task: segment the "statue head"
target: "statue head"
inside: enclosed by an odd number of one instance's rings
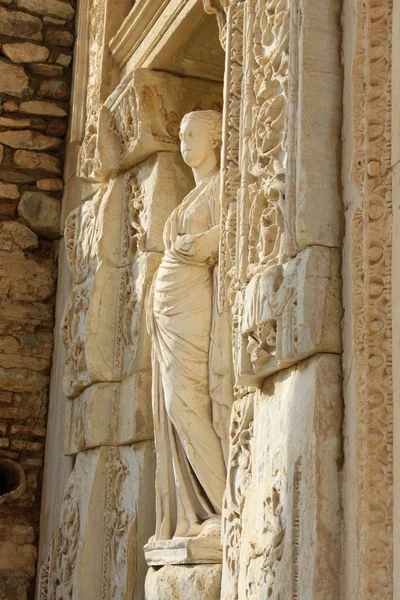
[[[222,115],[218,111],[208,110],[203,111],[196,111],[186,114],[182,120],[180,128],[181,151],[183,158],[187,165],[195,170],[211,156],[215,156],[218,166],[219,164],[221,143],[222,143]]]

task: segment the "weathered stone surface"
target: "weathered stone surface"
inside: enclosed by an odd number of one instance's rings
[[[64,19],[69,21],[73,19],[75,12],[71,5],[66,2],[64,2],[57,0],[14,0],[17,8],[41,15]]]
[[[60,80],[51,80],[47,81],[43,81],[40,85],[38,92],[39,97],[45,97],[54,99],[63,100],[67,99],[69,94],[69,88],[68,84],[64,81]]]
[[[35,572],[35,565],[37,554],[37,550],[33,545],[27,544],[17,544],[10,541],[3,541],[0,545],[0,560],[1,568],[6,570],[27,572],[30,576],[34,576]]]
[[[37,169],[49,172],[55,174],[61,174],[60,160],[57,158],[43,153],[31,152],[24,150],[18,150],[14,153],[13,162],[15,167],[26,169]]]
[[[11,217],[15,216],[16,212],[17,205],[16,202],[13,203],[9,201],[0,201],[0,213],[2,216]]]
[[[342,413],[340,356],[328,355],[313,357],[267,379],[262,391],[244,396],[234,404],[231,423],[231,440],[228,467],[228,481],[223,514],[223,539],[225,560],[223,565],[222,600],[247,598],[250,589],[255,598],[300,598],[304,589],[310,598],[340,598],[340,484],[341,428]]]
[[[11,61],[18,63],[39,63],[47,61],[49,55],[49,51],[47,47],[27,42],[23,42],[19,43],[6,43],[2,45],[2,51]]]
[[[6,368],[0,367],[0,385],[3,389],[15,392],[29,392],[44,389],[48,384],[48,377],[36,371],[19,367],[17,368]]]
[[[27,600],[28,587],[29,589],[31,582],[30,576],[26,575],[15,574],[15,575],[8,574],[7,576],[0,576],[0,596],[1,600],[7,600],[11,598],[14,600]],[[8,2],[8,0],[0,0],[2,2]]]
[[[13,184],[9,184],[1,183],[0,181],[0,199],[17,200],[20,196],[19,191],[17,185]]]
[[[3,127],[11,129],[22,129],[31,128],[40,130],[45,129],[45,123],[43,119],[37,118],[18,118],[0,117],[0,127]]]
[[[30,302],[42,301],[46,300],[54,294],[55,288],[56,272],[53,260],[49,259],[43,259],[37,260],[22,253],[11,253],[0,250],[0,296],[6,298]]]
[[[63,54],[59,54],[58,59],[57,57],[56,63],[66,68],[71,64],[72,59],[72,55]]]
[[[191,600],[219,600],[221,592],[221,565],[167,565],[160,569],[150,568],[146,577],[145,600]]]
[[[36,75],[50,77],[62,77],[64,70],[62,66],[54,64],[32,64],[28,67],[30,72]]]
[[[19,108],[17,103],[16,102],[12,100],[7,100],[2,106],[3,110],[6,112],[18,112]]]
[[[28,222],[30,227],[40,236],[48,238],[53,238],[59,236],[60,205],[60,201],[52,197],[39,192],[24,192],[18,207],[18,214]]]
[[[0,143],[0,165],[2,164],[4,156],[4,148]]]
[[[153,423],[151,403],[151,372],[142,372],[129,377],[120,383],[101,383],[92,385],[77,397],[67,401],[65,440],[65,454],[74,455],[80,451],[104,445],[124,445],[153,438]]]
[[[43,18],[43,22],[46,24],[60,26],[64,26],[66,23],[67,22],[63,19],[58,19],[51,17],[46,16]]]
[[[23,250],[31,250],[38,247],[38,238],[36,234],[23,224],[15,221],[4,221],[0,223],[0,250],[14,251]]]
[[[42,21],[37,17],[32,16],[24,12],[8,10],[0,6],[0,34],[11,37],[26,38],[39,41],[42,41]]]
[[[4,93],[17,96],[22,96],[31,93],[31,90],[29,86],[29,79],[23,68],[9,63],[0,58],[0,93]],[[0,15],[0,21],[1,19],[1,13]]]
[[[3,170],[5,171],[0,171],[0,180],[2,180],[11,183],[31,183],[36,180],[35,176],[24,174],[26,173],[21,173],[13,171]]]
[[[40,190],[47,191],[51,191],[55,192],[60,191],[63,189],[63,184],[62,180],[58,179],[42,179],[37,181],[37,186]]]
[[[30,130],[23,130],[21,131],[8,131],[0,133],[0,142],[13,148],[19,148],[33,150],[54,150],[59,148],[61,144],[61,139],[46,136],[39,132]]]
[[[62,137],[66,134],[68,124],[66,119],[55,119],[51,120],[46,129],[46,131],[47,135],[54,136]]]
[[[74,43],[74,35],[70,32],[57,29],[47,29],[45,32],[45,42],[50,45],[65,47],[72,47]]]
[[[58,117],[62,117],[67,116],[67,112],[56,104],[52,102],[42,101],[30,101],[21,103],[20,108],[20,112],[30,114],[46,116]]]

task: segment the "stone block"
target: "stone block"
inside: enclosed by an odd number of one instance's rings
[[[32,302],[46,300],[54,294],[56,275],[54,261],[50,259],[42,259],[38,260],[22,253],[11,253],[0,250],[0,296],[18,301]]]
[[[41,179],[37,181],[37,186],[39,190],[46,191],[56,192],[64,190],[63,189],[63,184],[62,180],[58,179]]]
[[[148,371],[134,374],[120,383],[101,383],[93,384],[77,397],[67,401],[66,412],[65,451],[66,455],[74,455],[80,451],[105,445],[124,445],[153,438],[153,430],[151,392],[151,375]]]
[[[2,170],[0,173],[0,180],[13,183],[21,183],[25,184],[27,183],[31,183],[35,181],[35,175],[28,175],[25,173],[21,173],[19,172]]]
[[[44,130],[46,125],[44,120],[39,118],[16,118],[0,117],[0,126],[12,129],[25,129],[30,128],[35,129]],[[10,143],[5,145],[11,145]]]
[[[15,11],[0,7],[0,34],[5,36],[29,39],[37,41],[41,41],[43,39],[42,32],[43,27],[42,22],[39,18],[20,11]],[[3,74],[1,74],[0,79],[3,79]]]
[[[38,63],[36,64],[32,64],[28,66],[29,71],[35,75],[47,77],[63,77],[64,70],[62,66],[54,64],[44,64]]]
[[[45,42],[50,45],[56,46],[67,47],[72,47],[75,39],[73,34],[71,32],[64,30],[50,28],[45,31]]]
[[[46,131],[47,135],[53,136],[57,136],[62,137],[66,134],[68,125],[67,120],[63,119],[52,119],[47,126]]]
[[[23,42],[19,43],[6,43],[2,45],[2,52],[11,60],[16,63],[37,63],[46,62],[49,56],[49,51],[47,47],[27,42]]]
[[[255,598],[340,598],[340,474],[342,409],[340,356],[318,355],[269,378],[261,391],[246,396],[234,403],[231,424],[231,441],[228,465],[228,482],[223,511],[223,534],[224,558],[221,600]]]
[[[31,250],[38,247],[38,238],[36,234],[23,224],[15,221],[4,221],[0,223],[0,250],[6,250],[10,252],[29,250]]]
[[[23,130],[21,131],[10,131],[0,132],[0,142],[3,144],[13,148],[18,148],[32,150],[54,150],[59,149],[61,142],[60,138],[49,137],[37,131],[27,130]]]
[[[41,82],[38,92],[38,96],[48,98],[55,100],[68,100],[70,90],[68,85],[64,80],[50,80]]]
[[[18,112],[19,110],[18,104],[15,101],[11,100],[7,100],[2,106],[4,111],[7,112]]]
[[[57,117],[62,117],[67,116],[67,112],[63,109],[53,102],[43,101],[30,101],[26,102],[22,102],[20,105],[20,112],[30,114]]]
[[[73,471],[66,487],[59,526],[52,540],[50,552],[40,572],[40,592],[43,598],[64,597],[67,589],[73,589],[71,600],[98,600],[101,596],[121,598],[131,595],[138,600],[143,600],[144,581],[146,569],[142,549],[154,526],[154,453],[152,441],[118,448],[106,447],[79,453]]]
[[[308,248],[283,265],[268,267],[261,273],[253,277],[247,287],[243,300],[243,314],[241,320],[241,332],[237,345],[237,380],[240,385],[261,385],[264,379],[274,373],[319,352],[341,353],[340,322],[341,317],[340,282],[340,259],[339,250],[317,246]]]
[[[33,231],[42,237],[52,239],[58,236],[60,232],[60,212],[61,210],[60,201],[41,192],[24,192],[18,206],[18,212],[19,216],[26,220]]]
[[[0,59],[0,93],[10,94],[16,96],[21,96],[32,93],[32,91],[29,86],[29,79],[23,68],[12,64]],[[0,14],[0,23],[1,21],[1,12]]]
[[[64,19],[68,21],[74,19],[75,11],[69,3],[58,0],[14,0],[17,8],[40,15]]]
[[[23,169],[36,169],[59,175],[61,174],[61,166],[60,161],[57,157],[42,153],[34,152],[23,150],[17,150],[14,154],[13,159],[13,163],[15,167]]]
[[[192,600],[219,600],[221,593],[221,565],[182,565],[176,566],[169,565],[158,569],[150,568],[146,577],[145,600]]]
[[[0,385],[3,389],[15,392],[28,392],[41,390],[47,387],[48,383],[48,377],[33,370],[22,368],[20,364],[15,368],[9,368],[11,367],[4,368],[0,366]]]
[[[19,187],[14,184],[10,184],[2,183],[0,181],[0,199],[17,200],[20,196],[18,188]]]
[[[66,23],[67,22],[63,19],[59,19],[51,17],[46,16],[42,19],[44,23],[49,25],[64,26]]]
[[[60,53],[56,61],[56,63],[66,68],[68,68],[71,63],[72,59],[72,55],[71,55]]]

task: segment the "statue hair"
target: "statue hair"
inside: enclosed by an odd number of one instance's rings
[[[208,132],[212,139],[217,141],[220,147],[222,143],[222,115],[220,112],[213,110],[204,110],[202,111],[195,111],[187,113],[183,118],[181,122],[181,126],[190,119],[192,119],[205,126]]]

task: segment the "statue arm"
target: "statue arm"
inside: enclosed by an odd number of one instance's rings
[[[203,262],[211,266],[217,263],[218,259],[218,255],[220,234],[220,225],[217,225],[205,232],[193,235],[188,234],[186,235],[178,236],[175,245],[176,252],[185,258],[194,258],[198,262]]]

